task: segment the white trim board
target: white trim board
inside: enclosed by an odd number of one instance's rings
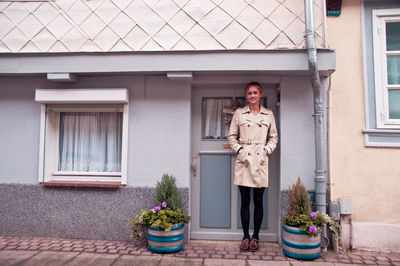
[[[35,101],[39,103],[54,104],[61,104],[72,103],[76,104],[85,103],[100,103],[104,104],[117,103],[128,103],[129,100],[128,91],[126,88],[116,88],[90,89],[84,88],[86,89],[36,89],[35,96]]]
[[[59,73],[74,73],[78,74],[87,73],[126,73],[163,72],[202,71],[266,71],[284,73],[293,73],[305,75],[309,73],[306,48],[281,50],[255,51],[235,51],[219,52],[215,51],[201,52],[156,52],[126,53],[92,53],[50,54],[46,53],[30,54],[0,54],[0,74],[26,74]],[[318,49],[318,69],[320,74],[327,76],[336,70],[336,58],[335,51],[330,49]]]

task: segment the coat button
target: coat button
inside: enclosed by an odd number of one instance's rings
[[[259,127],[262,127],[260,124]]]
[[[256,154],[259,155],[259,153]]]
[[[251,154],[252,153],[248,153],[249,157]]]
[[[250,124],[248,124],[248,127],[250,127]]]

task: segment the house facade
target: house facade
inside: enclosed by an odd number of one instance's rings
[[[279,130],[279,145],[270,159],[270,185],[265,194],[265,213],[260,239],[267,241],[280,241],[280,219],[288,188],[300,176],[309,191],[315,191],[315,148],[313,92],[309,75],[305,36],[305,9],[303,1],[295,0],[172,0],[164,1],[142,0],[56,0],[52,1],[0,1],[0,122],[0,191],[1,203],[0,235],[12,235],[129,240],[128,232],[124,225],[139,209],[152,207],[155,184],[165,172],[174,176],[192,219],[188,229],[191,239],[240,240],[242,235],[238,212],[240,196],[233,182],[233,167],[235,155],[227,145],[226,136],[233,110],[244,103],[244,85],[257,80],[264,88],[264,105],[274,112]],[[317,49],[318,69],[324,94],[328,91],[329,77],[335,69],[335,52],[327,47],[325,1],[315,0],[312,6]],[[328,139],[326,134],[321,138],[327,148]]]
[[[400,41],[400,5],[398,1],[343,1],[342,11],[340,17],[327,17],[327,29],[329,33],[329,46],[336,48],[337,70],[331,77],[330,96],[330,112],[329,149],[331,201],[350,200],[350,210],[344,211],[351,214],[342,216],[344,232],[344,239],[348,245],[358,249],[391,250],[400,250],[400,222],[398,193],[400,170],[397,162],[400,155],[399,106],[400,100],[398,96],[400,80],[400,65],[399,61]]]

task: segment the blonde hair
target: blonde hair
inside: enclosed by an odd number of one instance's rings
[[[249,88],[252,87],[256,87],[259,91],[262,95],[263,94],[263,90],[261,86],[258,82],[251,82],[247,84],[245,88],[245,94],[246,94]]]

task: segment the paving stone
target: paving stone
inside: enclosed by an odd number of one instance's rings
[[[286,257],[279,256],[275,256],[274,258],[273,256],[273,260],[278,261],[286,260]]]
[[[38,251],[23,251],[7,250],[3,250],[1,251],[0,252],[0,265],[16,265],[20,264],[24,261],[33,256],[39,253]]]
[[[376,259],[380,261],[388,261],[389,259],[387,257],[381,256],[377,256]]]
[[[187,266],[185,265],[197,266],[195,265],[201,266],[203,261],[202,259],[191,259],[181,258],[169,257],[163,256],[159,265],[160,266],[165,266],[169,265],[178,266]]]
[[[32,257],[27,261],[23,265],[30,266],[38,266],[36,265],[47,266],[45,265],[52,266],[63,265],[70,261],[80,253],[76,252],[58,252],[48,251],[44,251]]]
[[[141,252],[141,255],[147,255],[148,256],[153,255],[153,253],[149,251],[145,251]]]
[[[261,259],[264,260],[272,260],[272,256],[267,256],[269,255],[265,256],[261,256]]]
[[[118,253],[121,254],[125,255],[129,254],[130,251],[128,250],[119,250]]]
[[[139,256],[123,255],[112,265],[115,266],[131,266],[129,265],[138,266],[151,266],[158,265],[162,258],[163,257],[159,255],[157,256]]]
[[[118,253],[118,250],[114,249],[115,250],[108,250],[107,254],[108,253],[110,254],[114,254]]]
[[[362,259],[367,260],[375,260],[375,257],[370,255],[362,255]]]
[[[376,265],[376,262],[372,260],[363,260],[365,264],[372,265]]]
[[[213,259],[209,258],[204,260],[204,266],[244,266],[246,265],[246,261],[245,260],[241,260],[223,259]]]
[[[400,254],[399,256],[390,254],[389,256],[388,254],[388,258],[393,262],[400,262]]]
[[[379,265],[390,265],[392,264],[388,261],[386,261],[378,260],[377,263]]]
[[[333,257],[329,257],[324,259],[328,262],[336,262],[339,260],[337,258]]]
[[[305,261],[296,261],[290,262],[292,266],[304,266],[313,264],[311,265],[315,266],[332,266],[336,265],[336,264],[328,262],[315,262],[315,260],[311,262]]]
[[[106,266],[110,265],[115,261],[117,260],[119,256],[117,255],[102,254],[90,253],[81,253],[66,265],[71,266],[91,265],[102,266]]]
[[[357,254],[349,254],[348,256],[353,259],[361,259],[361,256]]]
[[[142,252],[138,250],[137,250],[130,251],[130,254],[133,255],[138,255],[142,253]]]
[[[291,264],[287,261],[269,261],[251,260],[247,260],[248,265],[251,266],[262,266],[266,265],[281,266],[288,266]]]

